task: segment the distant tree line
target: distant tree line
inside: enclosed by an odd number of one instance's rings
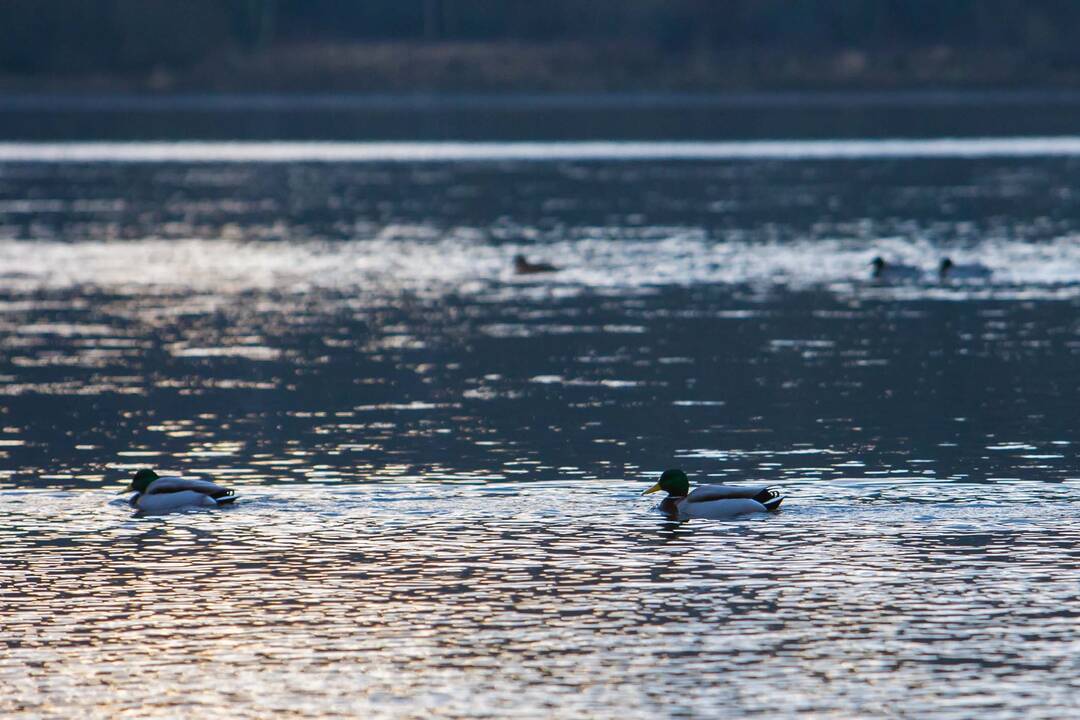
[[[1063,0],[0,0],[0,72],[8,74],[122,72],[156,66],[183,68],[223,52],[257,52],[275,45],[392,41],[427,42],[636,43],[673,55],[736,49],[806,51],[944,46],[985,51],[1000,48],[1030,53],[1042,62],[1070,66],[1080,63],[1080,1]]]

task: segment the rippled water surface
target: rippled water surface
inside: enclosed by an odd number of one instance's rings
[[[0,714],[16,717],[300,716],[475,717],[1065,717],[1079,702],[1080,472],[1075,459],[1080,292],[1080,161],[1056,154],[838,159],[518,159],[316,162],[54,161],[34,157],[0,162],[0,618]],[[789,495],[780,514],[731,522],[667,522],[640,493],[663,468],[680,465],[697,481],[776,483]],[[116,493],[134,468],[147,466],[228,483],[241,498],[229,509],[137,517]],[[917,268],[919,277],[874,283],[867,264],[876,255]],[[510,259],[519,252],[564,268],[552,276],[514,277]],[[938,281],[942,256],[984,267],[990,278]]]

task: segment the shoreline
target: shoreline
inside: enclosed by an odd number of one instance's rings
[[[127,94],[140,96],[226,94],[265,95],[471,95],[678,94],[697,95],[779,93],[983,92],[1080,91],[1080,68],[1031,57],[1018,50],[958,48],[944,46],[830,50],[730,49],[666,52],[647,44],[623,43],[591,44],[570,42],[535,44],[517,42],[355,43],[282,44],[257,52],[221,51],[187,66],[158,65],[130,72],[0,74],[0,94]]]
[[[0,94],[0,112],[71,111],[102,112],[191,110],[226,111],[230,110],[321,111],[338,109],[443,110],[482,108],[504,109],[561,108],[631,109],[636,108],[687,108],[882,107],[903,106],[962,107],[976,104],[992,106],[1055,105],[1080,105],[1080,89],[926,89],[894,90],[838,90],[703,92],[660,92],[652,91],[517,93],[452,92],[307,93],[295,92],[237,92],[217,91],[195,92],[71,91],[23,91]]]

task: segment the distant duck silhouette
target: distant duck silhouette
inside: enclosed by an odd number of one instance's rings
[[[951,279],[964,280],[987,279],[993,275],[992,270],[980,264],[971,264],[957,265],[950,258],[946,257],[942,259],[939,268],[939,280],[944,281]]]
[[[556,272],[560,269],[553,265],[546,263],[530,263],[524,255],[519,254],[514,257],[514,267],[515,273],[520,275],[535,274]]]
[[[882,257],[878,256],[871,261],[872,270],[871,277],[876,280],[885,281],[904,281],[919,280],[922,276],[922,272],[919,268],[907,265],[888,263]]]

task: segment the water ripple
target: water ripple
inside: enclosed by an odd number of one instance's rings
[[[96,492],[6,492],[2,558],[7,654],[0,663],[4,713],[168,714],[229,706],[244,718],[319,707],[318,715],[478,714],[470,699],[483,694],[486,715],[561,715],[741,712],[815,713],[833,718],[903,708],[901,715],[963,717],[979,704],[1039,714],[1069,708],[1077,688],[1071,638],[1078,588],[1059,568],[1075,563],[1080,520],[1072,504],[1028,504],[1015,489],[981,508],[954,504],[944,495],[927,504],[867,492],[840,503],[812,485],[793,487],[788,510],[764,521],[675,525],[652,513],[636,485],[561,482],[497,488],[411,485],[319,489],[291,486],[247,490],[235,508],[221,512],[192,511],[141,520]],[[1060,689],[1033,697],[1026,689],[1034,682]],[[943,706],[941,687],[964,688]],[[173,687],[181,696],[155,694]]]
[[[1080,165],[1062,157],[939,158],[918,160],[478,163],[0,163],[0,639],[0,714],[15,717],[205,716],[406,717],[812,716],[1066,717],[1077,704],[1076,581],[1080,473],[1074,459],[1080,216],[1070,199]],[[639,492],[674,464],[700,482],[772,483],[789,493],[781,514],[733,522],[670,523]],[[137,518],[117,491],[144,466],[226,483],[241,499],[230,508]],[[905,282],[871,282],[868,263],[875,254],[922,269],[923,277]],[[990,278],[940,283],[934,269],[942,255],[987,267]],[[510,260],[518,252],[565,268],[554,275],[515,277]]]

